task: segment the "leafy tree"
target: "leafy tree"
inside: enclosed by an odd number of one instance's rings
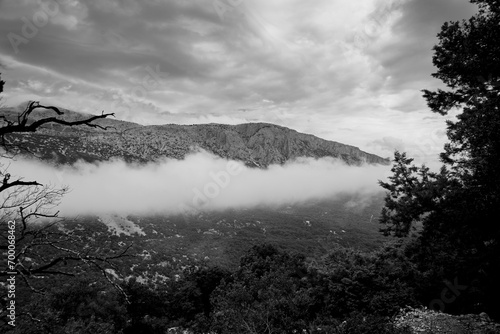
[[[168,300],[163,292],[161,288],[138,283],[134,278],[125,283],[123,287],[129,298],[129,303],[127,306],[127,314],[129,322],[123,333],[139,333],[143,334],[150,333],[165,333],[169,327],[170,319],[164,319],[163,317],[166,313]]]
[[[191,265],[185,268],[166,282],[143,284],[132,278],[122,285],[124,290],[129,297],[130,302],[127,307],[127,315],[130,321],[123,333],[165,333],[170,328],[176,328],[180,331],[188,329],[197,333],[208,333],[211,320],[213,307],[210,299],[212,294],[223,278],[228,277],[229,273],[221,268]]]
[[[179,323],[182,327],[194,329],[198,332],[208,332],[213,314],[213,305],[211,299],[214,291],[219,285],[221,281],[229,277],[230,273],[222,268],[216,267],[204,267],[192,266],[187,268],[183,272],[183,279],[173,283],[173,288],[169,296],[171,306],[169,313],[177,319],[183,319],[183,323]]]
[[[320,285],[324,288],[323,292],[324,300],[324,312],[329,316],[344,320],[354,312],[369,314],[383,317],[393,315],[401,307],[407,305],[416,305],[415,294],[412,284],[418,277],[418,272],[405,253],[405,244],[401,242],[387,244],[382,250],[371,253],[364,253],[356,250],[340,247],[335,248],[320,260],[317,266],[322,276]]]
[[[443,81],[449,89],[445,91],[439,90],[432,92],[424,89],[424,96],[433,112],[445,114],[453,107],[462,109],[456,122],[449,121],[447,133],[450,142],[445,145],[445,149],[441,156],[444,163],[449,165],[461,182],[461,188],[455,188],[455,199],[457,204],[463,203],[469,216],[475,218],[460,220],[464,227],[477,235],[480,241],[498,240],[500,229],[497,222],[500,211],[500,115],[499,111],[500,77],[500,2],[492,0],[474,0],[479,6],[479,13],[466,21],[445,23],[438,35],[439,42],[434,48],[433,64],[439,69],[433,76]]]
[[[271,245],[259,245],[252,248],[240,261],[240,266],[231,278],[221,284],[216,290],[213,298],[214,308],[212,331],[219,333],[279,333],[302,332],[315,324],[317,305],[314,296],[313,275],[307,269],[304,256],[288,254]]]
[[[25,334],[60,333],[121,333],[126,323],[125,302],[123,296],[105,282],[86,275],[70,279],[59,279],[46,293],[33,295],[29,300],[23,301],[24,307],[36,321],[36,327],[30,321],[19,321],[15,328],[16,332]]]
[[[381,218],[382,232],[400,237],[408,236],[412,229],[417,228],[420,233],[415,245],[413,258],[435,286],[429,290],[439,291],[443,286],[442,279],[446,277],[460,277],[461,281],[475,282],[479,288],[467,289],[460,311],[478,311],[485,310],[498,318],[500,314],[495,306],[495,302],[500,296],[500,289],[497,283],[500,279],[496,269],[500,266],[500,226],[497,221],[500,214],[500,115],[499,111],[500,75],[500,2],[496,0],[471,0],[479,6],[479,12],[467,20],[445,23],[438,35],[439,42],[434,48],[433,62],[438,71],[431,76],[441,80],[447,88],[434,91],[424,90],[424,97],[432,111],[444,115],[454,108],[460,111],[456,121],[447,121],[447,134],[449,141],[440,157],[444,165],[439,173],[430,172],[425,166],[417,167],[411,164],[412,160],[396,151],[392,176],[387,183],[381,182],[382,187],[389,191]],[[458,300],[453,306],[460,305]]]
[[[431,172],[428,167],[424,166],[418,167],[412,164],[413,159],[406,156],[406,153],[402,153],[395,151],[394,165],[391,170],[393,175],[389,177],[389,182],[379,181],[380,185],[388,191],[385,200],[385,206],[382,210],[380,221],[384,226],[381,230],[385,236],[394,235],[398,237],[408,236],[411,231],[415,231],[419,227],[426,217],[437,209],[451,183],[447,169],[443,167],[439,173]]]

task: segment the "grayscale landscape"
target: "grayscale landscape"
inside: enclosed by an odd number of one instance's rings
[[[0,332],[17,334],[194,333],[214,334],[327,333],[337,334],[500,333],[500,229],[497,221],[500,214],[500,2],[496,0],[333,0],[316,2],[247,0],[102,0],[0,0]]]

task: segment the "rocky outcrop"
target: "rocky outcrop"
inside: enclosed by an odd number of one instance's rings
[[[400,328],[409,328],[411,333],[446,334],[493,334],[500,333],[500,324],[493,322],[485,312],[478,315],[473,314],[459,315],[452,315],[438,312],[428,309],[416,309],[410,307],[401,311],[395,320],[395,325]]]
[[[310,157],[315,158],[330,157],[339,158],[349,164],[358,165],[362,163],[377,164],[389,164],[388,160],[362,151],[356,147],[322,139],[287,128],[267,123],[252,123],[236,125],[211,124],[195,125],[178,125],[172,124],[147,126],[110,119],[98,120],[101,125],[110,127],[107,131],[85,127],[68,128],[55,125],[45,127],[35,134],[16,134],[8,136],[8,142],[26,147],[43,158],[61,163],[72,163],[80,159],[91,161],[101,161],[119,157],[128,161],[143,162],[154,161],[165,157],[179,159],[200,148],[224,158],[242,161],[251,166],[264,168],[272,164],[282,164],[290,160],[301,157]],[[64,118],[76,120],[86,115],[65,110]],[[0,113],[13,117],[15,110],[4,110]]]

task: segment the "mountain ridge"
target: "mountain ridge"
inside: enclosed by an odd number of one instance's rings
[[[357,147],[323,139],[313,135],[301,133],[293,129],[274,124],[261,122],[234,125],[213,123],[186,125],[175,124],[145,125],[109,118],[95,120],[96,124],[109,128],[105,130],[83,126],[70,128],[56,124],[45,125],[33,134],[11,134],[6,137],[8,143],[26,148],[44,159],[59,163],[73,163],[81,159],[91,162],[108,160],[118,158],[130,162],[146,163],[164,158],[182,159],[188,154],[199,149],[205,150],[223,158],[242,161],[248,166],[265,168],[273,164],[283,164],[291,160],[303,157],[316,158],[331,157],[340,159],[349,165],[372,164],[389,164],[390,160],[362,151]],[[59,109],[65,113],[59,117],[69,120],[77,120],[85,118],[87,114],[64,109]],[[22,109],[18,108],[0,108],[0,115],[13,120]],[[53,111],[37,109],[33,114],[33,120],[54,115]]]

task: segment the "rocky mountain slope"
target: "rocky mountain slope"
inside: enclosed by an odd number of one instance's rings
[[[187,154],[198,149],[202,149],[224,158],[242,161],[249,166],[265,168],[271,164],[281,164],[298,157],[333,157],[343,159],[347,164],[357,165],[364,162],[372,164],[389,164],[388,160],[362,151],[356,147],[322,139],[312,135],[304,134],[288,128],[266,123],[252,123],[236,125],[211,124],[193,125],[178,125],[174,124],[145,126],[113,119],[97,120],[99,125],[111,127],[107,131],[82,126],[71,128],[57,125],[47,126],[33,134],[15,134],[5,137],[8,143],[23,147],[45,159],[60,163],[72,163],[80,159],[88,161],[101,161],[119,157],[127,161],[142,162],[154,161],[165,157],[181,159]],[[22,108],[0,108],[0,114],[9,119],[15,118]],[[70,121],[90,116],[67,110],[62,110],[65,114],[60,117]],[[54,116],[52,111],[38,110],[32,115],[36,118]]]

